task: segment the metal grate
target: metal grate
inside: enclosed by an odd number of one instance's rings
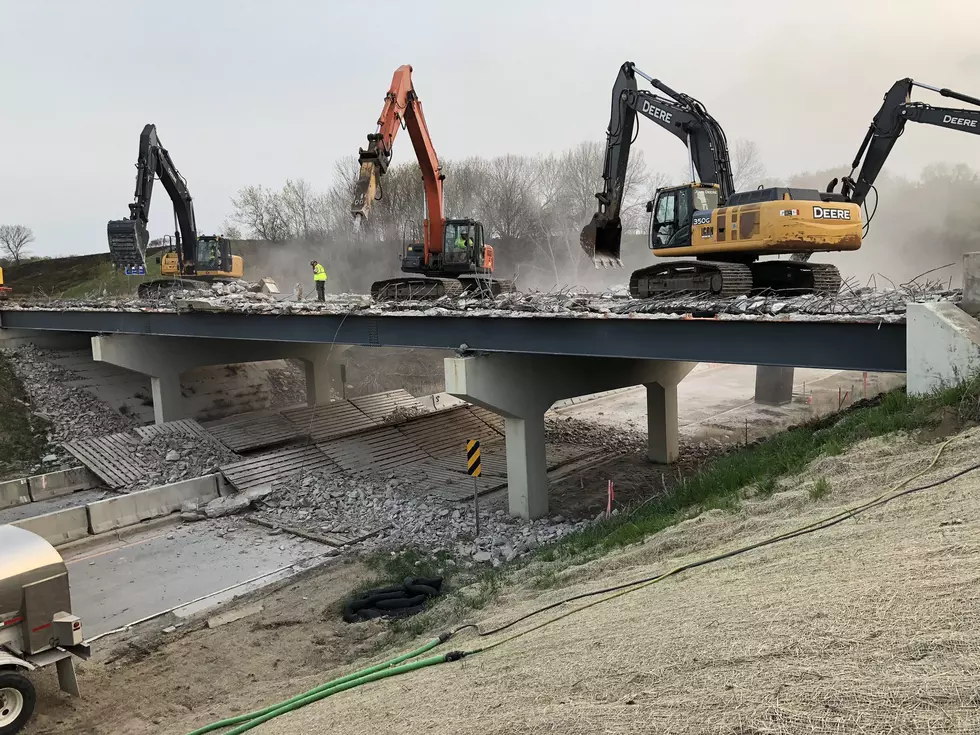
[[[483,474],[492,477],[498,477],[506,479],[507,473],[507,467],[506,452],[504,442],[500,440],[481,441],[481,465]],[[465,475],[467,470],[466,456],[465,451],[458,451],[435,458],[430,464]]]
[[[286,410],[282,412],[283,417],[290,421],[297,429],[308,435],[312,441],[317,443],[338,437],[367,430],[377,426],[379,422],[366,415],[348,401],[339,401],[312,407],[304,407]]]
[[[257,411],[209,422],[204,425],[209,433],[216,439],[233,451],[241,452],[270,447],[308,438],[307,432],[277,412],[269,411]]]
[[[350,399],[350,403],[367,416],[377,422],[382,422],[398,409],[423,409],[422,404],[419,400],[403,389],[391,391]]]
[[[230,484],[241,492],[272,484],[276,481],[301,472],[323,471],[336,473],[337,467],[326,455],[314,446],[306,446],[278,450],[220,467],[221,472]]]
[[[209,440],[213,438],[204,427],[195,420],[191,419],[184,419],[156,425],[141,426],[135,429],[136,434],[143,439],[152,439],[175,436],[185,436],[198,437]]]
[[[342,469],[353,474],[369,474],[385,472],[404,465],[428,459],[426,454],[415,442],[399,433],[395,428],[383,428],[346,438],[342,438],[316,445]]]
[[[410,438],[429,455],[434,457],[459,454],[462,458],[465,454],[465,442],[470,439],[477,439],[487,442],[501,438],[499,434],[474,414],[471,406],[460,406],[410,419],[397,425],[398,431]]]
[[[501,435],[505,435],[505,418],[481,407],[471,406],[470,409],[473,414]]]
[[[426,460],[397,468],[392,471],[396,478],[409,480],[406,490],[423,496],[435,496],[451,501],[460,501],[473,497],[474,483],[480,495],[505,487],[507,483],[505,478],[487,475],[475,479],[465,474],[441,466],[436,460]]]
[[[130,433],[118,433],[96,438],[89,438],[63,444],[64,448],[87,467],[110,487],[116,489],[136,483],[146,475],[147,470],[134,456],[141,441]]]

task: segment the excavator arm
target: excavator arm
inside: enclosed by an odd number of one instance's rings
[[[885,95],[883,104],[874,118],[853,162],[851,172],[841,181],[841,192],[846,201],[863,205],[895,144],[904,131],[906,122],[912,121],[980,135],[980,110],[934,107],[924,103],[911,101],[911,94],[914,87],[919,87],[936,92],[945,97],[980,106],[980,99],[952,91],[946,88],[938,88],[915,82],[910,77],[896,82]],[[827,192],[833,192],[838,182],[836,178],[828,184]],[[860,172],[855,180],[854,173],[860,165]]]
[[[192,199],[184,179],[175,166],[168,152],[161,144],[154,124],[147,124],[142,131],[137,164],[137,175],[134,201],[129,204],[130,218],[108,222],[108,237],[112,262],[118,267],[145,265],[145,254],[149,239],[147,228],[154,179],[159,178],[172,201],[178,230],[176,234],[176,246],[181,272],[185,263],[193,263],[196,258],[197,231]]]
[[[403,64],[395,72],[374,134],[368,134],[368,149],[359,149],[360,172],[355,187],[351,210],[352,217],[366,219],[377,196],[380,183],[391,162],[393,143],[402,124],[407,128],[422,173],[427,215],[424,228],[425,262],[430,253],[442,252],[442,234],[445,223],[443,196],[443,174],[423,115],[421,103],[415,92],[412,80],[412,66]]]
[[[631,62],[626,62],[620,69],[613,91],[610,122],[607,131],[607,143],[603,169],[603,191],[597,193],[598,209],[592,220],[583,230],[580,238],[583,249],[597,262],[618,261],[622,234],[621,213],[626,182],[629,156],[634,137],[637,115],[643,115],[680,139],[688,148],[692,166],[692,180],[697,176],[703,183],[717,184],[722,204],[734,191],[727,140],[723,130],[701,103],[692,97],[675,91],[660,81],[643,73]],[[665,97],[637,88],[637,75],[646,80]]]

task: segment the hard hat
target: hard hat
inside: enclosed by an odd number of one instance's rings
[[[317,261],[313,260],[310,262],[311,266],[312,266],[316,265]]]

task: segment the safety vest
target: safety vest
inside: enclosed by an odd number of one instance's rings
[[[461,236],[456,239],[455,245],[457,249],[466,249],[466,243],[465,239]]]
[[[314,268],[314,281],[327,281],[327,276],[324,267],[318,263]]]

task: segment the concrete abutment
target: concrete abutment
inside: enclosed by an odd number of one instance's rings
[[[494,354],[445,359],[446,392],[505,417],[510,514],[528,519],[539,518],[548,513],[548,482],[545,449],[544,413],[558,400],[636,385],[646,385],[649,429],[648,455],[652,461],[664,463],[674,461],[678,455],[677,385],[694,367],[696,363],[667,361],[515,354]]]

